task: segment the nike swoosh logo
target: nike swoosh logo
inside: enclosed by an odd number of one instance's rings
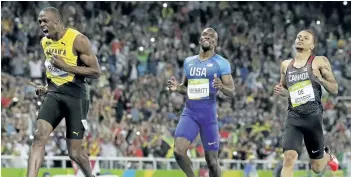
[[[297,72],[295,71],[292,71],[288,72],[288,74],[291,74]]]
[[[215,142],[211,142],[213,143],[208,143],[208,145],[212,145],[217,143]]]
[[[315,151],[312,150],[312,153],[316,153],[320,151],[319,150]]]

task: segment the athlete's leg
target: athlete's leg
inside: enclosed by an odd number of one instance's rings
[[[187,176],[188,177],[195,177],[190,158],[188,157],[187,152],[192,142],[196,137],[198,135],[199,129],[198,124],[193,120],[189,114],[183,113],[177,126],[175,133],[175,140],[174,155],[177,162],[179,166],[182,170]]]
[[[285,127],[285,131],[283,137],[283,148],[284,154],[283,167],[281,173],[281,177],[293,177],[293,175],[294,171],[293,171],[296,161],[298,158],[298,154],[300,151],[302,146],[302,142],[303,136],[302,132],[295,126],[287,123]]]
[[[89,107],[89,100],[81,99],[65,95],[64,98],[66,114],[67,130],[66,129],[67,143],[68,151],[70,159],[76,163],[80,168],[86,177],[93,177],[92,172],[89,160],[87,153],[82,149],[82,145],[85,129],[82,120],[85,122]]]
[[[329,151],[330,150],[325,151],[324,145],[323,126],[322,117],[322,113],[316,113],[318,114],[313,114],[308,116],[306,120],[308,121],[307,125],[308,125],[304,130],[304,138],[306,146],[306,148],[309,154],[309,156],[311,160],[311,166],[313,171],[317,174],[322,173],[329,161],[333,160],[332,156]]]
[[[82,144],[82,139],[67,139],[67,143],[68,151],[70,159],[76,163],[80,168],[86,177],[91,177],[93,176],[91,172],[92,172],[89,160],[88,154],[81,148]]]
[[[209,176],[212,177],[221,177],[221,172],[219,164],[218,154],[219,148],[219,133],[218,124],[216,119],[217,119],[215,114],[214,113],[212,117],[207,116],[206,118],[210,121],[205,122],[201,122],[200,127],[200,132],[202,143],[204,147],[205,151],[205,159],[207,163],[207,165],[209,169]],[[206,115],[211,115],[210,113]]]
[[[27,177],[37,177],[39,169],[43,163],[45,152],[45,145],[48,138],[50,134],[62,119],[60,115],[60,106],[58,101],[54,94],[48,93],[39,111],[38,118],[36,122],[36,129],[34,134],[34,138],[28,160]]]

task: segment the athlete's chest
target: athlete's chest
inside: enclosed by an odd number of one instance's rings
[[[70,56],[72,50],[72,46],[68,45],[68,42],[64,41],[46,41],[45,43],[44,52],[47,57],[48,57],[48,55],[54,54],[62,56]]]
[[[186,63],[185,69],[187,78],[212,78],[214,74],[218,72],[219,68],[217,64],[213,61],[202,62],[198,61],[194,60],[196,61],[192,61],[187,64]]]
[[[310,68],[306,67],[301,68],[297,68],[289,67],[286,73],[286,77],[287,83],[294,83],[303,81],[311,79],[310,78]]]

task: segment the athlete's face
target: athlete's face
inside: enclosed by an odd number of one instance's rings
[[[217,35],[216,31],[210,28],[206,28],[201,34],[200,40],[201,48],[205,51],[211,50],[215,48],[217,44]]]
[[[51,37],[56,33],[59,22],[59,20],[55,14],[49,11],[41,11],[39,15],[38,21],[41,28],[43,32],[46,37]]]
[[[295,48],[299,49],[310,50],[308,49],[312,50],[314,47],[314,42],[313,35],[310,33],[306,31],[301,31],[300,34],[299,32],[295,41]]]

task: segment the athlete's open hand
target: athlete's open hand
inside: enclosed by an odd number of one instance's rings
[[[66,69],[67,64],[65,62],[62,57],[55,54],[52,54],[51,64],[52,64],[58,68],[64,70],[65,67]]]
[[[44,86],[38,85],[32,82],[30,82],[30,85],[34,86],[35,88],[36,86],[36,91],[35,89],[36,95],[38,95],[39,96],[44,94],[47,93],[48,87],[49,86]]]
[[[213,82],[212,83],[213,87],[217,89],[221,89],[223,87],[223,83],[222,83],[221,79],[218,78],[216,73],[215,72]]]
[[[173,75],[170,80],[167,81],[167,87],[170,89],[168,90],[175,91],[177,90],[178,83],[174,77]]]
[[[278,95],[282,94],[282,93],[284,89],[281,83],[280,83],[276,85],[275,84],[274,91],[274,95]]]

